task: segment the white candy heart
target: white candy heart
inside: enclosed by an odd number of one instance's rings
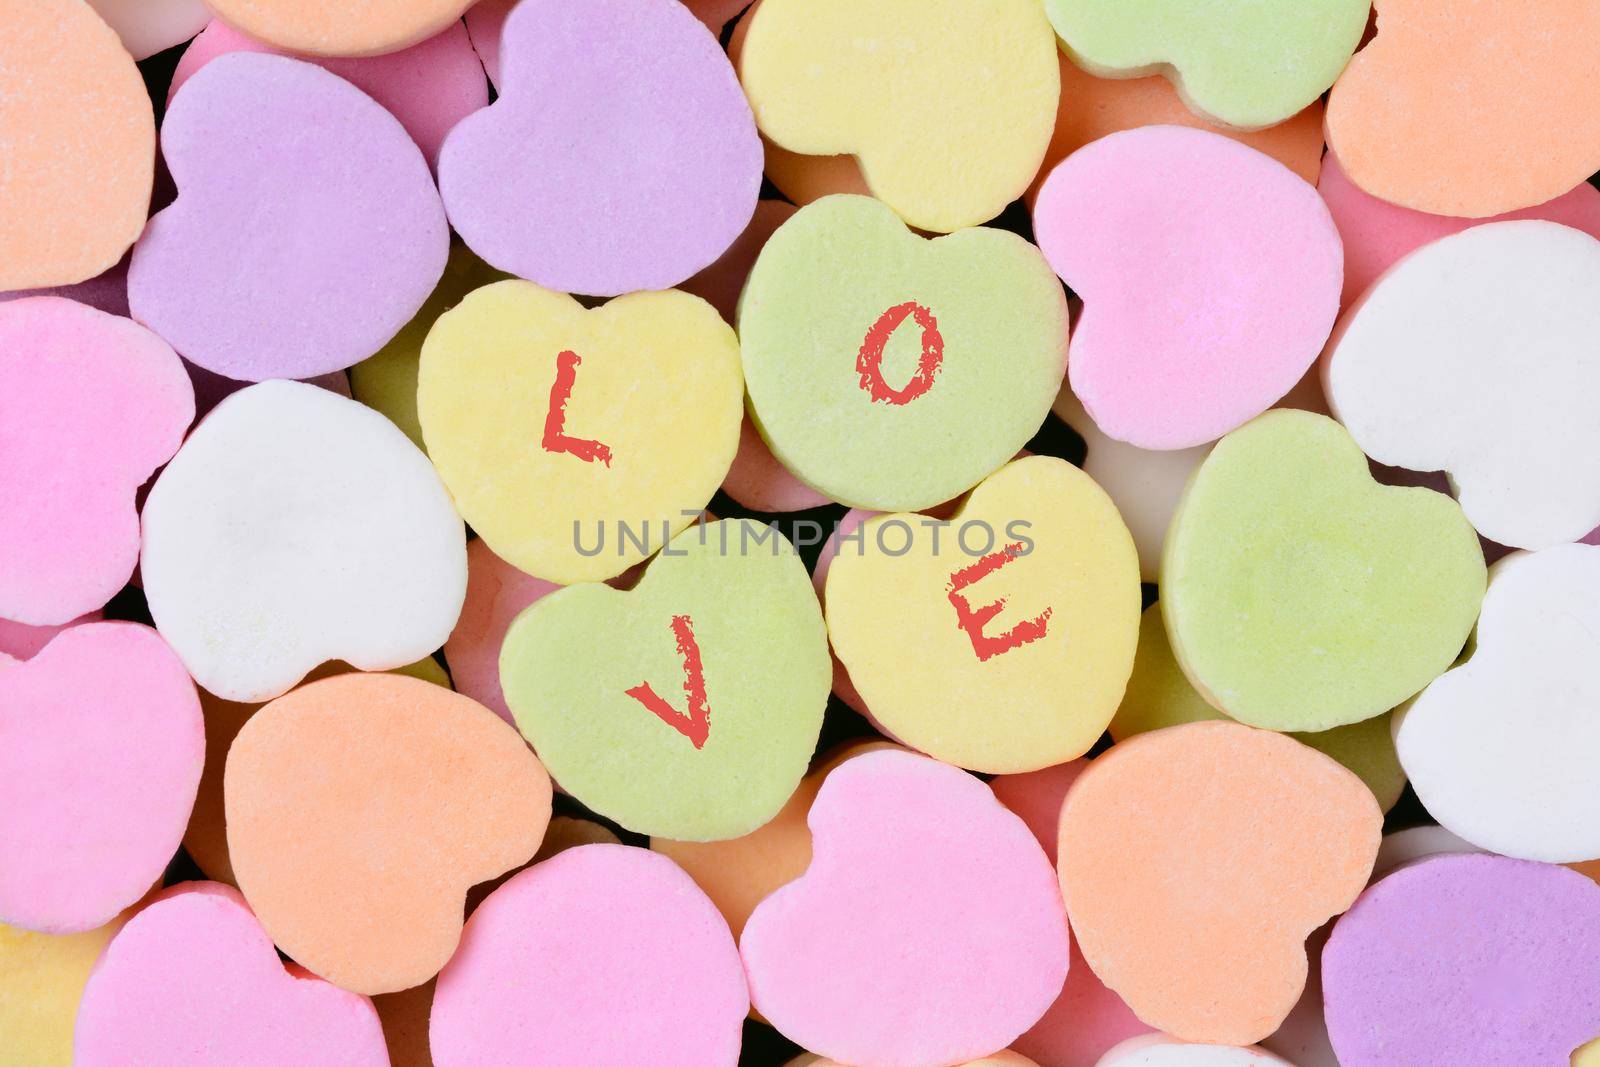
[[[1600,524],[1600,421],[1594,404],[1600,393],[1600,242],[1585,233],[1545,221],[1510,221],[1479,226],[1424,246],[1392,267],[1345,313],[1325,355],[1325,383],[1331,408],[1367,454],[1378,462],[1417,471],[1446,470],[1468,519],[1486,538],[1509,546],[1536,549],[1580,539]]]
[[[1600,546],[1564,545],[1538,552],[1513,554],[1492,567],[1471,658],[1434,682],[1393,720],[1398,756],[1422,802],[1442,826],[1476,846],[1514,858],[1564,863],[1600,858],[1600,777],[1595,774],[1596,753],[1600,753]]]
[[[197,428],[153,486],[143,513],[142,579],[153,619],[200,685],[220,698],[241,702],[264,702],[286,692],[314,667],[334,658],[373,672],[402,666],[429,655],[448,638],[466,595],[465,529],[430,462],[390,421],[365,406],[304,383],[272,380],[243,390],[223,401]]]

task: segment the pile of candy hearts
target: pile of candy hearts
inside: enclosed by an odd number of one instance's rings
[[[1600,153],[1600,0],[0,0],[0,1067],[1600,1067]]]

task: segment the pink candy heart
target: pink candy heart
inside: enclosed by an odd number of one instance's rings
[[[1070,386],[1100,429],[1110,437],[1147,449],[1178,450],[1215,440],[1268,408],[1291,389],[1316,359],[1334,324],[1343,277],[1339,234],[1315,189],[1276,160],[1219,134],[1181,127],[1152,126],[1111,134],[1080,149],[1057,166],[1042,186],[1033,211],[1038,244],[1055,271],[1085,302],[1073,336],[1069,364]]]
[[[58,297],[37,297],[0,305],[0,582],[0,617],[33,625],[62,624],[101,607],[127,582],[139,555],[139,535],[134,493],[177,449],[194,414],[194,396],[181,362],[166,342],[134,323]]]
[[[744,978],[728,926],[711,902],[674,862],[645,849],[598,843],[570,849],[511,878],[487,897],[469,919],[457,952],[439,976],[431,1018],[430,1041],[436,1067],[499,1067],[516,1063],[608,1067],[732,1067],[738,1061],[742,1023],[749,1007]]]
[[[278,1067],[386,1067],[390,1063],[378,1017],[369,998],[345,991],[294,966],[281,964],[273,945],[236,890],[216,883],[196,882],[174,887],[138,913],[107,947],[91,975],[80,1004],[74,1039],[74,1067],[127,1067],[160,1064],[166,1067]]]
[[[129,622],[80,624],[60,634],[29,661],[0,667],[0,922],[51,934],[95,929],[141,897],[156,882],[177,849],[195,799],[204,758],[204,725],[195,688],[177,656],[153,629]]]
[[[1023,821],[1002,806],[982,781],[956,768],[903,751],[865,753],[843,764],[827,777],[807,818],[813,837],[813,860],[805,875],[769,896],[753,911],[740,940],[755,1008],[787,1037],[827,1058],[877,1067],[938,1067],[977,1059],[1004,1048],[1038,1020],[1060,992],[1068,970],[1069,940],[1066,916],[1053,867]]]

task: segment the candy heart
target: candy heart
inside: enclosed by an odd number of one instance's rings
[[[1296,1067],[1262,1048],[1187,1043],[1159,1033],[1131,1038],[1108,1051],[1095,1067]]]
[[[761,157],[753,119],[730,64],[714,37],[677,0],[594,0],[576,5],[557,0],[524,0],[505,23],[500,100],[456,126],[440,158],[440,186],[452,225],[472,249],[490,264],[558,291],[607,296],[676,285],[723,254],[749,221],[759,193]]]
[[[1366,193],[1351,181],[1332,154],[1324,159],[1317,186],[1339,230],[1344,248],[1345,276],[1342,304],[1348,307],[1393,264],[1425,245],[1478,224],[1476,220],[1429,214],[1392,204]],[[1586,182],[1543,204],[1502,215],[1485,221],[1540,219],[1559,223],[1600,237],[1600,190]]]
[[[468,577],[466,598],[457,624],[443,650],[458,691],[483,704],[513,726],[516,722],[505,702],[499,674],[499,657],[506,632],[522,610],[561,587],[521,572],[496,556],[482,539],[476,539],[468,544]]]
[[[645,850],[615,845],[591,845],[570,850],[511,879],[473,912],[459,951],[440,976],[431,1023],[430,1041],[437,1067],[486,1067],[518,1062],[614,1067],[732,1067],[739,1059],[741,1026],[749,1005],[739,959],[725,922],[706,898],[671,861]]]
[[[1069,934],[1047,859],[1022,821],[999,804],[984,783],[957,769],[905,752],[873,752],[851,759],[829,775],[809,813],[814,858],[805,874],[762,901],[746,925],[740,942],[755,1008],[789,1039],[842,1062],[897,1067],[933,1067],[966,1061],[1003,1047],[1036,1021],[1060,990],[1068,968]]]
[[[958,496],[1015,455],[1040,426],[1063,377],[1067,344],[1067,309],[1063,293],[1036,249],[1012,233],[979,228],[926,242],[909,232],[883,204],[865,197],[831,197],[804,208],[774,234],[762,251],[741,298],[738,323],[752,416],[777,458],[802,481],[834,500],[862,508],[917,510]]]
[[[1151,1029],[1140,1022],[1119,996],[1105,987],[1090,968],[1074,942],[1066,981],[1060,995],[1035,1025],[1012,1043],[1014,1048],[1048,1067],[1092,1067],[1105,1052],[1129,1037],[1147,1033]],[[1052,861],[1056,860],[1060,810],[1071,785],[1088,765],[1088,760],[1081,759],[1038,771],[995,777],[990,784],[998,800],[1022,818]]]
[[[588,311],[572,298],[518,280],[480,288],[439,319],[424,346],[419,375],[418,410],[430,456],[469,523],[500,557],[530,574],[561,584],[606,579],[647,557],[698,515],[726,473],[737,446],[741,399],[738,338],[707,303],[679,292],[635,293]]]
[[[1183,449],[1211,441],[1260,413],[1289,391],[1313,363],[1337,316],[1342,264],[1338,233],[1316,190],[1274,160],[1217,133],[1162,125],[1113,134],[1079,150],[1055,169],[1040,190],[1033,211],[1038,243],[1050,265],[1085,302],[1069,370],[1072,388],[1098,426],[1111,437],[1147,449]]]
[[[894,737],[939,759],[992,774],[1034,770],[1083,755],[1105,730],[1133,665],[1140,594],[1133,544],[1110,499],[1080,470],[1051,456],[1014,461],[983,482],[947,523],[908,513],[871,519],[830,565],[826,590],[827,619],[832,645],[868,708]]]
[[[230,751],[224,778],[228,843],[239,885],[274,942],[296,961],[345,989],[371,994],[407,989],[433,977],[457,948],[466,888],[520,866],[533,856],[550,815],[550,778],[518,736],[478,703],[438,686],[397,675],[352,674],[314,682],[268,704],[244,725]]]
[[[487,266],[459,241],[453,241],[444,275],[433,293],[410,322],[376,354],[349,369],[349,379],[354,398],[382,413],[402,429],[417,447],[426,450],[417,408],[418,379],[421,353],[429,332],[440,317],[457,305],[474,290],[506,279],[506,275]]]
[[[1277,125],[1316,101],[1335,81],[1357,47],[1367,24],[1370,0],[1321,0],[1311,4],[1285,0],[1194,5],[1178,0],[1045,0],[1044,8],[1068,55],[1087,71],[1106,77],[1135,77],[1159,71],[1169,77],[1189,108],[1218,122],[1248,130]]]
[[[804,774],[820,730],[830,674],[822,617],[803,565],[781,533],[746,520],[707,523],[674,539],[627,593],[598,584],[573,586],[547,595],[517,618],[506,635],[499,665],[505,698],[523,731],[562,786],[587,807],[635,832],[693,842],[743,836],[775,816]]]
[[[488,89],[482,66],[462,23],[456,20],[435,35],[399,52],[363,58],[313,58],[309,61],[345,79],[380,103],[404,126],[431,165],[435,165],[445,137],[462,118],[488,104]],[[259,41],[219,20],[212,20],[185,51],[174,71],[168,93],[169,104],[179,88],[203,66],[222,55],[238,52],[295,55]]]
[[[74,1022],[86,983],[101,952],[135,910],[131,908],[106,925],[77,934],[42,934],[0,924],[0,1033],[6,1037],[6,1062],[21,1067],[71,1067]]]
[[[1329,146],[1353,182],[1372,195],[1415,210],[1454,216],[1483,217],[1540,204],[1575,187],[1600,167],[1600,105],[1590,74],[1600,62],[1600,9],[1588,0],[1551,0],[1531,6],[1476,3],[1443,6],[1426,0],[1376,0],[1378,36],[1353,59],[1328,99],[1326,122]]]
[[[201,32],[211,18],[210,12],[203,0],[89,0],[91,5],[105,22],[115,30],[127,51],[137,60],[143,60],[189,40]]]
[[[0,291],[80,283],[112,268],[139,236],[148,212],[154,174],[155,132],[152,108],[140,74],[114,32],[80,0],[33,0],[6,5],[6,32],[0,38],[0,196]]]
[[[233,1067],[275,1067],[296,1062],[334,1067],[384,1067],[388,1062],[378,1018],[367,998],[339,989],[279,960],[267,936],[237,891],[214,883],[194,882],[176,886],[134,917],[112,941],[90,977],[78,1015],[72,1055],[75,1067],[123,1067],[134,1063],[195,1067],[225,1063]]]
[[[1206,702],[1185,676],[1169,645],[1159,602],[1146,609],[1141,618],[1138,648],[1124,698],[1108,728],[1115,741],[1186,722],[1221,720],[1226,717]],[[1385,714],[1321,732],[1298,732],[1288,735],[1339,762],[1363,780],[1377,799],[1385,813],[1398,802],[1407,780],[1399,761],[1391,731],[1391,715]]]
[[[1383,818],[1368,788],[1330,759],[1290,739],[1233,723],[1197,721],[1121,741],[1091,763],[1069,793],[1060,818],[1060,878],[1079,946],[1099,977],[1128,1003],[1142,1021],[1185,1040],[1246,1045],[1270,1035],[1296,1003],[1306,979],[1305,938],[1321,924],[1350,905],[1365,884],[1378,848]]]
[[[184,850],[208,879],[237,887],[226,838],[224,794],[224,771],[226,758],[234,740],[245,724],[263,705],[225,701],[201,690],[199,694],[205,725],[207,758],[190,818],[182,840]],[[450,679],[434,659],[428,658],[394,671],[450,689]],[[351,672],[350,665],[337,661],[322,665],[307,677],[308,682]]]
[[[252,37],[292,51],[329,56],[368,56],[397,51],[441,31],[461,16],[473,0],[364,0],[357,4],[329,4],[322,0],[205,0],[221,18]]]
[[[1549,221],[1516,221],[1482,225],[1427,245],[1393,267],[1346,314],[1328,347],[1324,370],[1328,400],[1364,452],[1380,463],[1420,471],[1446,470],[1468,518],[1486,538],[1512,547],[1539,548],[1580,539],[1600,524],[1600,424],[1586,399],[1600,391],[1600,360],[1595,360],[1593,340],[1600,325],[1600,240]]]
[[[448,250],[448,227],[425,160],[400,123],[365,93],[324,69],[282,56],[241,53],[218,58],[191,77],[166,113],[161,147],[179,190],[178,200],[155,216],[135,249],[129,276],[129,300],[134,317],[167,338],[189,361],[241,381],[309,377],[349,366],[375,353],[416,313],[442,274]]]
[[[1478,1065],[1482,1067],[1565,1066],[1574,1048],[1600,1032],[1600,886],[1563,868],[1491,856],[1450,854],[1402,868],[1367,891],[1337,924],[1322,957],[1328,1030],[1343,1067]]]
[[[687,842],[658,837],[651,840],[649,848],[672,859],[699,885],[726,919],[737,940],[753,910],[773,891],[803,875],[812,858],[811,835],[805,819],[827,775],[845,761],[873,750],[898,748],[890,741],[864,741],[848,745],[834,753],[803,779],[778,814],[748,835],[723,841]]]
[[[1474,533],[1453,501],[1431,490],[1385,486],[1372,482],[1362,451],[1337,422],[1309,412],[1274,410],[1224,438],[1201,466],[1185,495],[1168,534],[1162,566],[1162,607],[1173,650],[1184,673],[1206,701],[1241,722],[1274,729],[1318,731],[1375,717],[1411,696],[1449,667],[1471,631],[1483,595],[1486,568]]]
[[[91,623],[67,629],[29,661],[0,666],[0,922],[46,933],[75,933],[100,927],[150,889],[176,851],[194,800],[204,758],[203,724],[195,690],[177,657],[155,631],[133,623]]]
[[[142,580],[153,618],[200,685],[224,699],[259,703],[285,692],[315,666],[341,658],[363,670],[382,670],[417,661],[442,645],[460,613],[466,582],[464,529],[432,467],[392,424],[372,410],[307,384],[270,381],[244,390],[225,400],[194,432],[151,489],[143,514]]]
[[[1443,826],[1480,847],[1517,858],[1563,863],[1600,858],[1600,785],[1593,772],[1593,755],[1600,742],[1600,673],[1596,659],[1600,638],[1600,546],[1572,545],[1509,556],[1493,566],[1472,653],[1465,662],[1436,680],[1396,717],[1395,736],[1398,753],[1425,807]]]
[[[976,6],[955,0],[887,0],[865,5],[846,0],[765,0],[750,14],[738,61],[740,76],[763,134],[781,148],[811,155],[854,154],[870,189],[913,227],[945,233],[992,219],[1025,190],[1038,168],[1049,140],[1060,88],[1053,36],[1038,4],[1029,0],[997,0]]]
[[[194,414],[194,395],[179,359],[163,340],[134,323],[57,297],[40,297],[0,305],[0,500],[0,617],[33,625],[63,624],[104,605],[128,580],[138,558],[138,516],[134,508],[134,492],[178,447]]]

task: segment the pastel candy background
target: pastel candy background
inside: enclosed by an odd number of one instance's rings
[[[357,0],[0,0],[0,1067],[1600,1067],[1600,731],[1600,371],[1600,16],[1591,0]]]

